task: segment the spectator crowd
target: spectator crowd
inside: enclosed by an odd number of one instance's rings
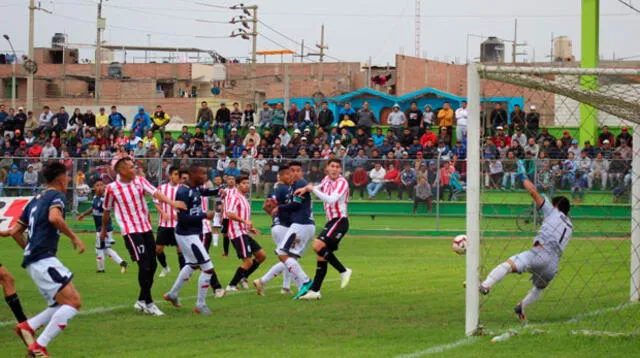
[[[36,191],[39,187],[42,164],[52,160],[62,161],[74,175],[75,198],[86,199],[96,179],[114,180],[108,166],[115,155],[128,154],[135,158],[140,173],[156,184],[167,179],[167,170],[171,165],[183,168],[194,162],[206,167],[211,181],[220,176],[246,174],[250,176],[254,195],[262,196],[268,193],[277,179],[277,171],[283,161],[294,159],[304,162],[308,180],[317,183],[323,178],[324,161],[336,157],[342,159],[345,177],[350,181],[353,198],[371,199],[383,197],[414,201],[414,212],[420,204],[430,210],[433,200],[457,200],[465,190],[467,150],[466,146],[468,113],[464,102],[454,111],[448,102],[436,110],[428,106],[419,109],[415,102],[404,110],[395,104],[387,119],[388,127],[383,128],[366,101],[358,110],[347,103],[335,114],[324,101],[318,109],[309,102],[299,109],[293,103],[287,110],[282,103],[271,105],[265,102],[257,112],[250,104],[241,109],[237,102],[228,107],[224,102],[214,111],[203,101],[198,111],[194,128],[184,126],[178,134],[165,130],[172,117],[159,106],[152,112],[141,106],[133,118],[128,119],[114,107],[82,111],[76,107],[70,114],[64,107],[53,109],[46,106],[37,114],[20,107],[7,109],[0,103],[0,154],[0,194],[19,195]],[[516,179],[517,168],[522,165],[530,177],[541,189],[552,194],[557,190],[571,190],[579,201],[585,191],[595,188],[623,193],[629,189],[632,139],[626,127],[616,137],[604,126],[594,142],[578,143],[566,129],[559,139],[540,127],[540,116],[532,105],[527,114],[517,106],[510,114],[497,102],[493,109],[482,111],[484,186],[491,189],[513,190],[522,185]]]

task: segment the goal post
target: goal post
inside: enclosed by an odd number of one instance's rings
[[[591,322],[588,328],[601,329],[612,327],[611,321],[618,321],[618,329],[628,329],[632,323],[626,322],[622,308],[627,303],[640,301],[640,179],[638,174],[640,166],[640,69],[624,67],[590,68],[564,67],[539,67],[469,64],[467,70],[468,131],[467,143],[466,204],[467,230],[465,335],[482,334],[482,328],[504,328],[507,324],[497,309],[507,309],[508,300],[520,299],[527,286],[525,274],[494,295],[508,296],[492,300],[479,295],[478,284],[493,266],[530,245],[538,228],[527,231],[510,226],[515,212],[532,202],[513,178],[507,192],[503,186],[497,191],[489,182],[489,163],[494,162],[487,157],[487,139],[493,139],[497,127],[492,127],[489,114],[496,103],[504,105],[509,117],[505,127],[509,137],[518,133],[511,116],[516,105],[523,110],[539,111],[540,129],[546,128],[551,137],[561,142],[569,138],[572,144],[557,157],[539,156],[513,159],[531,163],[530,180],[546,190],[575,199],[570,215],[574,223],[574,242],[569,244],[569,253],[560,262],[560,271],[540,300],[547,301],[534,309],[538,322],[588,316],[603,309],[618,315],[615,320]],[[592,162],[606,160],[607,174],[587,167],[568,172],[563,166],[569,161],[578,166],[585,151]],[[583,125],[581,111],[586,106],[593,108],[595,125]],[[615,130],[615,144],[599,140],[606,126]],[[618,133],[632,131],[629,149],[620,143]],[[621,160],[619,154],[628,156],[626,171],[612,172]],[[485,236],[486,232],[496,233],[495,224],[505,228],[500,238]],[[544,136],[539,146],[540,152],[545,151],[546,140]],[[533,147],[538,144],[540,131],[535,131]],[[526,141],[531,140],[527,126]],[[510,152],[513,148],[507,147],[502,153]],[[509,199],[509,195],[516,195],[518,199]],[[594,83],[584,85],[586,79]]]

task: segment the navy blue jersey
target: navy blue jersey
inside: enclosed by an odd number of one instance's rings
[[[308,192],[301,196],[293,196],[291,202],[288,206],[288,210],[284,211],[289,212],[291,223],[306,225],[314,224],[312,209],[312,202],[310,193]],[[291,190],[293,194],[297,189],[306,187],[308,183],[303,179],[295,182]],[[279,212],[281,208],[279,205]]]
[[[292,198],[292,193],[291,186],[279,182],[275,183],[274,187],[271,193],[270,198],[275,199],[278,205],[285,205],[290,203]],[[273,218],[273,226],[278,225],[286,226],[287,227],[291,225],[290,213],[286,211],[279,211]]]
[[[99,196],[95,195],[92,202],[92,210],[93,208],[92,214],[95,222],[96,232],[100,232],[102,229],[102,218],[104,211],[104,196]],[[107,232],[112,232],[113,228],[112,224],[111,217],[109,217],[107,228]]]
[[[50,257],[55,257],[57,252],[60,235],[58,230],[49,222],[49,211],[54,208],[59,208],[62,212],[64,217],[66,210],[66,201],[64,193],[51,189],[47,189],[29,202],[25,208],[18,222],[27,228],[28,238],[23,257],[22,267],[26,267],[32,263]]]
[[[178,210],[178,218],[175,230],[175,233],[179,235],[200,235],[203,229],[202,226],[203,221],[206,217],[206,213],[202,209],[202,196],[214,196],[218,194],[219,190],[217,189],[193,188],[187,185],[183,185],[179,187],[174,200],[183,202],[187,205],[187,210]]]

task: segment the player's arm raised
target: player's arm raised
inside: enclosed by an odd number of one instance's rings
[[[186,210],[187,208],[184,202],[179,201],[175,201],[170,199],[158,190],[157,190],[152,194],[153,198],[160,202],[166,203],[172,207],[177,210]]]
[[[69,227],[66,222],[61,208],[57,206],[49,208],[49,213],[48,218],[49,222],[57,229],[65,235],[70,238],[74,249],[78,249],[79,254],[85,252],[85,245]]]
[[[518,164],[518,175],[522,183],[524,188],[531,196],[539,208],[544,204],[545,199],[541,196],[537,190],[535,185],[528,179],[523,163],[519,161]]]

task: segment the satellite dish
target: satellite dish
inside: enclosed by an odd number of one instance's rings
[[[38,67],[37,63],[30,59],[26,59],[28,60],[25,60],[23,66],[26,72],[30,74],[34,74],[37,73]]]

